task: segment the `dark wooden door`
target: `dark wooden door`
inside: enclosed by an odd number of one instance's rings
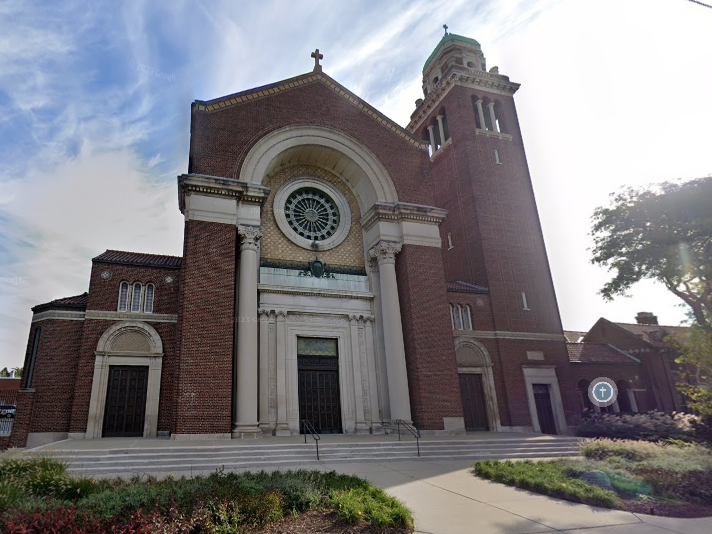
[[[479,430],[487,430],[488,426],[485,397],[483,386],[483,378],[481,374],[460,374],[460,386],[466,430],[470,431]]]
[[[556,435],[557,433],[556,427],[550,395],[550,389],[548,384],[532,384],[533,389],[537,414],[540,427],[540,431],[544,434],[549,434]]]
[[[103,429],[103,437],[138,437],[143,436],[146,404],[146,398],[148,378],[148,366],[110,366]]]
[[[298,356],[298,383],[300,432],[304,432],[301,420],[309,420],[319,433],[339,433],[343,430],[341,423],[338,357],[334,356]]]

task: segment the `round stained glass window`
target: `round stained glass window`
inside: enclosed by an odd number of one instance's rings
[[[330,196],[320,189],[305,187],[293,191],[288,197],[285,203],[285,216],[290,227],[300,236],[311,241],[323,241],[328,239],[339,229],[340,215],[336,204]]]

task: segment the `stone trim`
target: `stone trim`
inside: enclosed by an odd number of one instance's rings
[[[453,330],[453,336],[462,336],[486,339],[504,339],[525,340],[548,341],[566,341],[565,335],[561,334],[534,333],[524,332],[500,331],[481,331]]]
[[[342,290],[336,290],[313,288],[301,288],[269,285],[265,284],[258,284],[258,291],[262,292],[278,294],[288,294],[306,296],[363,299],[370,300],[374,298],[373,292],[362,292]]]
[[[476,131],[476,135],[479,135],[491,138],[497,138],[509,141],[512,141],[513,138],[512,135],[494,131],[481,129],[477,128]]]
[[[223,198],[253,202],[261,204],[268,198],[270,190],[267,188],[258,184],[242,182],[231,178],[192,174],[183,174],[178,177],[179,197],[179,206],[181,213],[185,214],[186,204],[186,195],[197,194],[208,196],[223,197]]]
[[[522,368],[525,381],[525,385],[533,431],[537,433],[541,433],[533,390],[533,384],[547,384],[550,388],[550,398],[556,427],[558,435],[567,435],[569,431],[566,419],[555,365],[547,365],[529,366],[525,364]]]
[[[34,323],[46,320],[64,320],[85,321],[85,312],[79,312],[60,310],[51,310],[33,314],[32,323]]]
[[[407,127],[411,133],[418,129],[434,109],[438,107],[453,85],[459,85],[506,96],[512,95],[519,89],[520,84],[494,76],[488,72],[476,70],[471,70],[467,72],[452,72],[449,77],[438,82],[421,105]]]
[[[407,221],[414,221],[422,223],[440,225],[446,218],[449,212],[444,209],[431,206],[427,206],[401,202],[388,203],[384,202],[377,202],[374,206],[363,215],[360,221],[364,231],[369,231],[377,223],[381,221],[390,221],[394,222]]]
[[[124,321],[158,322],[175,323],[177,322],[177,314],[171,314],[139,313],[108,311],[98,310],[96,311],[86,311],[86,319],[99,320]]]

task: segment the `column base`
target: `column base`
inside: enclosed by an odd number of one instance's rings
[[[275,436],[282,437],[292,436],[292,433],[288,426],[287,427],[286,423],[282,423],[277,425],[275,432]]]
[[[371,433],[376,435],[380,435],[387,434],[386,429],[380,422],[373,422],[375,423],[371,423]]]
[[[356,425],[354,433],[357,434],[371,434],[371,430],[368,424],[364,422],[358,422]]]
[[[236,429],[232,431],[232,439],[261,439],[263,436],[263,430],[256,425],[246,425],[242,426],[238,425]]]

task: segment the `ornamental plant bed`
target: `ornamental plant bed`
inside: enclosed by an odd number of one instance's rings
[[[411,512],[398,501],[360,478],[334,472],[306,471],[227,473],[221,472],[190,478],[139,476],[98,480],[66,475],[66,465],[56,459],[10,457],[0,460],[0,532],[8,534],[52,532],[58,534],[130,533],[135,534],[160,532],[168,534],[258,532],[304,532],[325,531],[337,533],[365,533],[380,532],[406,534],[414,530]]]
[[[582,459],[564,459],[549,461],[482,461],[474,463],[474,473],[480,477],[569,501],[648,514],[675,517],[712,517],[712,451],[700,445],[676,441],[664,443],[601,439],[581,445]]]

